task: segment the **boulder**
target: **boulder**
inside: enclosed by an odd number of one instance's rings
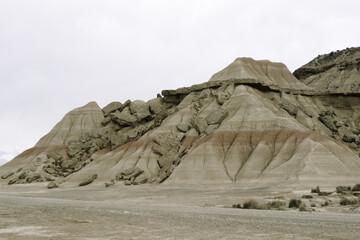
[[[230,94],[222,92],[218,92],[216,96],[217,103],[220,105],[223,105],[225,102],[226,101],[230,98]]]
[[[188,124],[180,123],[176,125],[177,130],[181,132],[186,133],[189,129],[190,131],[190,126]]]
[[[351,148],[356,149],[359,147],[355,142],[352,142],[350,145]]]
[[[111,145],[111,149],[114,149],[128,142],[128,136],[124,133],[120,131],[116,134],[112,135],[112,137],[110,139]]]
[[[105,126],[110,122],[111,122],[111,116],[109,115],[110,116],[106,116],[102,122],[102,125]]]
[[[94,174],[90,176],[80,183],[79,186],[83,186],[87,185],[91,183],[96,179],[97,179],[97,174]]]
[[[58,184],[54,181],[52,181],[48,183],[47,188],[49,189],[58,188]]]
[[[220,124],[228,115],[228,112],[226,110],[222,109],[219,109],[211,113],[205,118],[208,125]]]
[[[145,184],[148,180],[145,174],[140,174],[140,175],[136,177],[133,183],[134,185]]]
[[[155,114],[156,115],[160,113],[163,109],[163,99],[160,97],[153,99],[148,101],[149,109],[151,114]]]
[[[210,134],[221,125],[217,124],[214,124],[216,125],[210,125],[206,128],[205,133],[205,134],[209,135]]]
[[[121,108],[122,106],[123,105],[119,102],[115,102],[117,101],[110,103],[102,109],[103,112],[105,117],[106,117],[111,113]]]
[[[133,180],[138,176],[144,172],[143,170],[138,167],[137,166],[134,170],[134,172],[128,175],[123,175],[122,179],[125,180]]]
[[[290,115],[295,116],[296,116],[296,115],[298,111],[298,107],[288,102],[284,102],[281,104],[281,108],[282,108],[290,114]]]
[[[138,121],[140,121],[151,116],[151,114],[149,110],[149,105],[146,103],[142,101],[138,100],[135,101],[130,103],[130,110],[131,114],[135,116],[136,117]]]
[[[30,173],[29,173],[26,179],[27,184],[28,183],[31,183],[35,181],[40,179],[41,178],[41,174],[38,172],[32,172]]]
[[[355,141],[356,140],[356,136],[355,135],[345,134],[342,138],[343,141],[346,142],[350,143]]]
[[[53,159],[57,161],[60,161],[62,158],[63,157],[59,154],[55,152],[51,152],[47,154],[47,158],[49,159]]]
[[[111,117],[113,121],[114,121],[120,125],[123,126],[130,126],[134,124],[137,120],[137,118],[135,116],[131,115],[129,111],[124,110],[123,112],[116,111],[116,112],[110,114]]]
[[[161,133],[155,136],[157,137],[154,138],[154,142],[159,145],[166,149],[168,151],[170,151],[172,149],[178,150],[180,146],[180,142],[176,135],[175,136],[169,133]]]
[[[78,153],[84,148],[84,144],[82,142],[74,140],[70,140],[67,144],[67,151],[69,156],[72,157],[73,157]]]
[[[1,177],[2,179],[6,179],[13,175],[14,173],[15,172],[11,171],[9,172],[8,172],[2,175]]]
[[[195,128],[198,133],[200,134],[204,133],[208,125],[206,120],[202,117],[194,117],[196,118],[192,118],[190,122],[191,126]]]
[[[112,179],[110,182],[105,182],[105,187],[109,187],[115,185],[115,180]]]
[[[327,115],[320,115],[319,118],[320,121],[328,128],[333,132],[337,132],[338,130],[338,129],[333,118],[331,116]]]

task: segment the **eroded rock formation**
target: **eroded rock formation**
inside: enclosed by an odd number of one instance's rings
[[[146,102],[140,101],[113,102],[101,109],[95,103],[91,103],[66,115],[62,121],[33,148],[26,151],[7,164],[0,168],[2,179],[10,184],[50,181],[48,187],[67,185],[74,186],[101,183],[108,187],[116,184],[135,185],[149,183],[175,184],[236,183],[246,187],[254,187],[280,185],[327,185],[354,184],[360,180],[360,161],[358,155],[360,151],[360,96],[333,92],[331,94],[313,89],[298,81],[283,64],[245,58],[236,60],[226,68],[213,76],[208,82],[175,90],[165,90],[158,97]]]

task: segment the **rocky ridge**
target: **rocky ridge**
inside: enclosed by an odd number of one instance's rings
[[[349,48],[339,51],[332,52],[328,54],[320,55],[302,67],[294,71],[294,76],[307,85],[316,89],[323,91],[334,91],[352,93],[360,93],[360,47],[356,48]]]
[[[126,185],[150,183],[191,183],[237,183],[249,187],[284,185],[345,184],[352,184],[360,180],[360,161],[358,155],[360,151],[360,99],[358,95],[336,92],[320,92],[304,85],[293,77],[283,64],[259,61],[246,58],[236,60],[226,68],[213,76],[208,82],[174,90],[163,90],[161,95],[147,102],[141,101],[112,102],[102,109],[91,102],[92,109],[83,112],[86,106],[71,112],[47,135],[33,148],[26,151],[7,164],[0,168],[3,180],[10,184],[50,181],[50,187],[59,186],[81,186],[100,181],[109,187],[121,181]],[[86,115],[92,116],[92,121],[79,121]],[[67,134],[57,134],[62,129],[68,129]]]

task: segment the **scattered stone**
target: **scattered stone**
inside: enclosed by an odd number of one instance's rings
[[[96,179],[97,179],[97,174],[94,174],[92,175],[79,184],[79,186],[83,186],[87,185],[91,183]]]
[[[52,181],[48,183],[47,188],[49,189],[58,188],[59,187],[57,183],[54,181]]]
[[[70,140],[67,144],[67,152],[69,156],[69,157],[73,157],[78,153],[84,148],[84,144],[82,142],[74,140]]]
[[[2,175],[1,177],[2,179],[6,179],[13,175],[15,173],[11,171],[12,172],[8,172],[8,173]]]
[[[136,117],[138,121],[140,121],[147,118],[151,116],[151,114],[149,110],[149,105],[143,101],[137,100],[138,101],[131,102],[130,105],[130,110],[131,114],[135,116]]]
[[[105,126],[110,122],[111,122],[112,118],[111,120],[111,116],[106,116],[102,122],[102,125]]]
[[[47,158],[49,159],[53,159],[57,161],[61,161],[62,157],[61,155],[55,152],[49,152],[51,153],[47,154]]]
[[[218,92],[216,96],[217,103],[220,105],[222,105],[230,98],[230,94],[221,92]]]
[[[330,116],[325,115],[321,116],[320,114],[319,119],[327,128],[328,128],[333,132],[337,132],[338,130],[338,128],[336,127],[334,119]]]
[[[222,109],[218,109],[210,114],[205,118],[208,125],[220,124],[228,115],[228,112],[226,110]]]
[[[153,114],[157,115],[158,114],[163,110],[163,100],[161,96],[159,97],[158,97],[149,101],[148,102],[150,113]]]
[[[186,133],[190,128],[190,126],[188,124],[180,123],[176,125],[177,130],[179,130],[181,132]]]
[[[105,182],[105,186],[108,187],[115,185],[115,180],[112,179],[110,182],[109,184],[109,182]]]
[[[350,145],[351,148],[356,149],[359,147],[355,142],[352,142]]]
[[[115,112],[110,114],[111,118],[120,125],[123,126],[130,126],[134,124],[137,120],[137,118],[135,116],[131,115],[129,111],[125,111],[125,110],[122,112],[117,111]]]
[[[196,118],[192,118],[190,122],[191,126],[195,128],[198,133],[200,134],[204,133],[207,127],[207,125],[208,125],[206,120],[202,117],[194,117]]]
[[[219,128],[220,124],[216,124],[214,125],[210,125],[206,128],[205,133],[206,134],[208,135],[212,133],[215,129]]]
[[[31,183],[35,181],[40,179],[41,178],[41,174],[37,172],[32,172],[30,173],[29,173],[26,179],[26,180],[27,183]]]
[[[145,184],[147,181],[148,180],[146,176],[144,175],[146,174],[140,174],[142,175],[137,176],[134,181],[133,183],[134,185]]]
[[[127,180],[125,180],[124,183],[124,185],[128,185],[127,186],[132,184],[131,181]]]
[[[356,136],[355,135],[351,135],[345,134],[342,138],[343,141],[346,142],[350,143],[356,141]]]
[[[296,116],[299,109],[298,108],[298,107],[288,102],[284,102],[281,104],[281,108],[282,108],[290,114],[290,115],[295,116]]]
[[[111,113],[121,108],[122,106],[123,105],[119,102],[112,102],[110,103],[102,109],[103,112],[105,117],[106,117]]]

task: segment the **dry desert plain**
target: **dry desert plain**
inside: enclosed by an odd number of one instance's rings
[[[326,197],[313,195],[313,199],[301,199],[307,205],[307,211],[302,212],[297,209],[290,209],[286,207],[282,210],[256,210],[231,208],[232,204],[242,203],[247,200],[252,199],[262,203],[274,201],[282,201],[287,202],[293,198],[300,198],[305,194],[309,194],[309,190],[299,191],[283,190],[279,191],[274,188],[244,190],[235,185],[151,185],[125,186],[121,184],[105,188],[103,184],[97,183],[84,187],[70,188],[47,189],[44,183],[10,186],[4,184],[0,185],[0,239],[87,239],[229,239],[359,239],[360,229],[360,214],[359,208],[339,205],[340,196],[333,194]],[[327,199],[332,203],[328,206],[320,207]]]

